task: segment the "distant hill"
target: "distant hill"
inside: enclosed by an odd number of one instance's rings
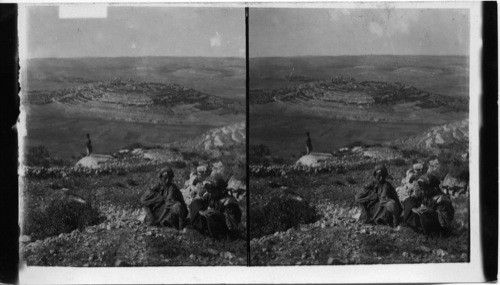
[[[66,104],[86,103],[90,101],[101,103],[114,104],[124,106],[149,107],[156,106],[162,106],[166,108],[171,108],[179,105],[194,104],[198,110],[206,110],[223,109],[229,112],[244,112],[244,106],[240,102],[208,94],[176,84],[169,84],[146,82],[136,82],[131,79],[123,80],[119,77],[112,80],[86,84],[75,87],[51,91],[28,91],[23,99],[29,104],[41,105],[56,102]]]
[[[170,84],[177,84],[209,94],[232,99],[245,100],[245,90],[246,70],[244,58],[216,58],[194,57],[125,57],[109,58],[104,57],[100,58],[56,58],[32,59],[27,62],[25,77],[22,88],[31,91],[35,90],[44,91],[76,87],[84,84],[110,80],[117,77],[130,78],[137,82],[156,82]]]
[[[288,87],[301,83],[298,79],[306,80],[312,78],[323,80],[328,80],[341,75],[355,78],[360,81],[400,82],[406,85],[410,85],[427,92],[454,97],[469,97],[469,58],[465,56],[401,56],[379,55],[368,55],[366,56],[318,56],[250,58],[249,70],[251,89],[274,89]]]
[[[392,83],[373,81],[357,81],[356,79],[339,76],[327,81],[325,80],[315,80],[310,78],[296,77],[290,80],[303,81],[307,82],[290,87],[268,90],[252,90],[249,99],[250,103],[255,104],[262,104],[275,102],[298,103],[300,104],[306,101],[315,100],[343,105],[365,106],[367,108],[374,106],[392,106],[396,104],[414,104],[415,108],[427,109],[445,107],[450,111],[460,112],[461,111],[468,112],[468,100],[462,97],[452,98],[447,96],[430,93],[399,82]]]

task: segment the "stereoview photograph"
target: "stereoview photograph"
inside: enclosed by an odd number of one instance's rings
[[[57,6],[23,5],[18,7],[25,16],[24,31],[20,25],[21,43],[21,123],[25,125],[25,135],[20,138],[22,155],[20,201],[21,234],[20,245],[21,262],[28,266],[61,266],[70,267],[204,265],[247,265],[246,193],[245,18],[244,8],[207,8],[151,6],[68,5]]]
[[[251,265],[324,265],[414,263],[466,263],[470,261],[469,188],[469,9],[407,9],[399,8],[341,9],[251,8],[249,15],[249,160],[251,193],[249,223]]]

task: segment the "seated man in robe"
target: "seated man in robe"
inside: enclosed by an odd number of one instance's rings
[[[449,235],[451,232],[454,215],[454,208],[450,199],[447,195],[443,194],[439,187],[439,180],[432,174],[424,174],[417,182],[418,186],[413,195],[405,200],[403,204],[404,208],[403,218],[406,225],[417,231],[421,231],[426,234],[438,233],[444,235]]]
[[[238,235],[238,226],[241,220],[242,214],[236,199],[227,193],[227,184],[223,178],[217,175],[208,177],[203,183],[206,193],[202,196],[193,200],[189,207],[190,209],[190,218],[192,226],[199,231],[210,236],[217,238],[228,236],[235,237]]]
[[[369,184],[359,193],[355,197],[356,204],[359,204],[362,210],[362,214],[361,218],[364,218],[364,223],[371,223],[387,225],[395,227],[399,224],[399,219],[403,209],[396,192],[392,185],[386,181],[388,174],[387,168],[383,165],[377,165],[373,171],[373,181]]]
[[[170,167],[166,167],[159,172],[160,183],[145,192],[141,198],[141,204],[145,207],[147,215],[146,217],[146,221],[149,225],[171,227],[178,229],[185,227],[187,214],[188,216],[187,206],[181,193],[177,186],[173,182],[174,173]]]

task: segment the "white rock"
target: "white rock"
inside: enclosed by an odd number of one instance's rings
[[[77,167],[83,167],[87,168],[96,169],[100,168],[102,166],[100,164],[111,159],[112,159],[112,157],[107,155],[103,155],[91,154],[93,155],[82,158],[76,164]]]

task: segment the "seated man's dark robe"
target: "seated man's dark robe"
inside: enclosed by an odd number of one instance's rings
[[[366,222],[373,222],[377,224],[383,224],[393,226],[397,225],[403,209],[396,191],[389,182],[385,181],[381,183],[373,182],[365,187],[362,191],[355,196],[355,200],[360,206],[362,210],[362,218],[364,218]]]
[[[450,198],[446,195],[438,191],[434,191],[427,196],[419,195],[411,196],[404,201],[404,213],[403,218],[406,225],[418,231],[422,231],[426,234],[437,233],[448,234],[451,232],[452,222],[455,212]]]
[[[222,197],[214,197],[213,194],[207,193],[202,197],[194,199],[190,205],[190,218],[192,226],[199,231],[216,238],[223,237],[229,235],[236,235],[238,230],[238,226],[241,220],[242,214],[237,201],[235,198],[227,194],[222,195]]]
[[[166,185],[162,183],[160,183],[144,193],[141,198],[141,203],[145,208],[147,213],[146,222],[150,225],[172,227],[179,229],[183,228],[185,225],[186,218],[188,214],[187,206],[182,195],[182,194],[175,184]]]

